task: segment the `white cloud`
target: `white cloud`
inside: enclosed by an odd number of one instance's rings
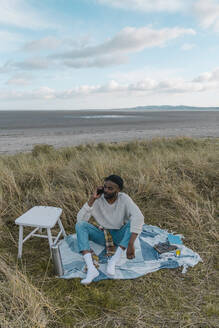
[[[12,91],[0,91],[0,98],[3,99],[15,100],[44,99],[50,100],[51,99],[68,99],[95,94],[106,94],[110,95],[117,94],[130,96],[147,95],[152,95],[173,94],[171,95],[183,94],[202,93],[207,91],[216,90],[219,88],[219,68],[217,68],[213,71],[204,73],[190,81],[180,78],[159,79],[145,78],[136,82],[121,83],[115,80],[112,80],[105,84],[101,85],[86,85],[76,86],[70,89],[59,91],[45,86],[31,91]]]
[[[165,11],[169,12],[173,12],[182,10],[185,6],[187,1],[185,0],[184,1],[180,0],[97,0],[97,2],[104,5],[108,5],[114,7],[129,10],[133,10],[149,12]]]
[[[203,83],[206,82],[218,82],[219,80],[219,67],[217,68],[216,68],[211,72],[206,72],[201,74],[192,81],[197,82]]]
[[[13,60],[8,60],[5,64],[0,67],[0,73],[7,73],[17,71],[25,71],[40,70],[44,70],[48,69],[48,68],[53,65],[50,65],[50,61],[46,58],[40,57],[36,57],[32,58],[29,58],[22,61],[17,62],[11,61]]]
[[[0,0],[0,24],[19,27],[22,28],[34,29],[38,29],[45,28],[51,26],[49,22],[48,24],[48,18],[47,20],[42,18],[42,13],[39,13],[31,7],[27,0]]]
[[[73,40],[68,38],[60,39],[53,37],[47,37],[29,42],[24,45],[23,50],[36,53],[36,52],[53,50],[57,48],[68,49],[74,47],[71,51],[67,50],[61,53],[57,53],[49,55],[45,55],[32,58],[27,58],[20,61],[11,61],[1,67],[0,68],[0,72],[8,72],[16,70],[45,70],[52,67],[61,68],[65,66],[77,69],[82,68],[98,67],[99,68],[121,65],[127,63],[129,54],[144,50],[145,48],[160,47],[164,46],[167,42],[185,35],[194,35],[197,33],[192,29],[174,28],[154,29],[147,27],[138,28],[126,27],[116,34],[115,36],[100,44],[95,46],[85,46],[84,43],[86,39],[89,44],[89,37],[80,39],[76,42]]]
[[[181,47],[182,50],[184,51],[188,51],[194,48],[195,46],[195,44],[191,43],[184,43]]]
[[[219,32],[219,1],[217,0],[207,0],[209,1],[203,0],[198,0],[194,5],[194,12],[198,18],[201,26],[204,28],[212,28],[214,31]]]
[[[51,55],[50,58],[62,60],[67,59],[71,61],[64,61],[69,66],[76,67],[107,66],[116,63],[115,55],[119,55],[124,57],[118,57],[117,63],[121,63],[127,59],[123,56],[129,53],[139,52],[146,48],[150,48],[154,47],[163,46],[169,41],[185,35],[194,35],[197,33],[192,29],[187,29],[175,27],[176,28],[166,28],[157,30],[147,27],[137,28],[127,27],[123,29],[112,38],[99,45],[85,47]],[[83,58],[88,58],[88,60],[83,60]]]
[[[7,84],[11,85],[22,86],[29,85],[30,83],[31,82],[26,79],[22,78],[12,78],[8,80],[7,83]]]
[[[167,12],[171,13],[178,12],[183,12],[187,14],[192,13],[198,18],[200,25],[204,28],[212,28],[214,31],[219,32],[219,0],[95,0],[100,4],[122,9],[127,10],[146,12]]]
[[[59,38],[52,36],[43,37],[43,38],[30,41],[25,43],[21,50],[24,51],[31,52],[50,51],[55,50],[58,48],[66,49],[73,48],[82,48],[86,46],[91,42],[91,38],[90,36],[85,34],[81,36],[76,39],[73,39],[69,37],[62,38]]]
[[[16,62],[12,64],[12,68],[13,67],[17,69],[28,70],[41,70],[48,69],[49,67],[49,60],[45,58],[30,58],[32,59],[27,59],[21,62]]]
[[[48,87],[40,87],[42,88],[35,89],[31,91],[11,91],[1,92],[0,90],[0,99],[9,99],[13,101],[14,100],[23,100],[42,99],[54,99],[55,97],[55,90]]]
[[[16,41],[18,37],[19,38],[22,36],[20,36],[16,33],[12,33],[6,30],[1,30],[0,33],[0,41],[2,45],[2,42],[7,42]]]
[[[71,59],[63,61],[64,65],[69,66],[67,67],[77,68],[75,69],[84,68],[97,67],[99,68],[112,66],[116,65],[120,65],[126,63],[128,59],[126,56],[116,55],[106,55],[104,56],[99,56],[96,58],[87,58],[77,59],[71,60]]]
[[[116,53],[121,52],[125,53],[141,51],[145,48],[149,48],[159,46],[163,46],[167,41],[175,39],[186,34],[190,35],[194,35],[197,33],[192,29],[187,29],[175,27],[176,28],[166,28],[158,30],[146,27],[140,28],[126,27],[119,32],[116,36],[101,44],[96,46],[85,47],[81,49],[74,50],[64,53],[58,54],[51,56],[54,58],[80,58],[93,56],[102,55],[106,53]]]
[[[25,86],[30,85],[31,82],[33,78],[30,74],[16,74],[7,81],[6,84],[10,85],[19,86],[17,87],[21,86]]]
[[[162,80],[165,76],[165,79],[171,79],[176,77],[183,72],[183,69],[175,68],[164,68],[160,69],[148,66],[144,66],[139,69],[126,72],[120,71],[116,71],[110,74],[108,78],[119,81],[121,83],[131,83],[140,81],[145,79],[145,76],[150,79]]]
[[[8,73],[12,68],[12,62],[9,60],[1,66],[0,67],[0,73]]]
[[[40,98],[47,99],[51,99],[55,98],[55,90],[51,88],[47,87],[42,87],[40,88],[35,90],[33,93],[34,98],[38,99]]]
[[[62,43],[62,41],[54,37],[50,36],[37,40],[35,40],[28,42],[24,45],[23,50],[32,52],[36,52],[44,50],[53,50],[58,48]]]

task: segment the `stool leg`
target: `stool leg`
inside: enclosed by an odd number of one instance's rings
[[[19,235],[18,250],[18,258],[21,258],[22,257],[22,253],[23,239],[23,226],[21,225],[19,225]]]
[[[50,228],[47,228],[48,239],[50,248],[50,251],[53,244],[52,236]]]
[[[60,228],[60,230],[61,230],[64,237],[66,236],[66,234],[64,228],[60,219],[58,219],[58,224]]]

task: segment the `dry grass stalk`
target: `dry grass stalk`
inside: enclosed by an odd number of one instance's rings
[[[43,295],[29,280],[26,275],[22,274],[17,268],[13,269],[7,265],[5,259],[1,257],[0,260],[0,274],[1,278],[0,285],[0,326],[3,328],[31,327],[42,328],[47,327],[50,322],[55,321],[56,311],[54,307]]]
[[[214,328],[218,326],[219,320],[218,288],[219,282],[217,273],[219,268],[218,246],[219,230],[218,214],[219,206],[218,197],[219,183],[218,160],[219,156],[218,139],[212,140],[208,139],[198,140],[187,138],[172,138],[137,142],[88,145],[56,150],[44,145],[34,150],[32,154],[20,154],[13,156],[1,156],[0,161],[0,251],[4,256],[1,260],[1,292],[2,298],[1,319],[5,327],[56,327],[69,328],[73,327],[140,328],[154,327],[159,328],[189,327],[193,328]],[[85,288],[75,279],[68,281],[53,278],[52,263],[48,264],[49,255],[47,242],[33,239],[27,242],[28,246],[24,245],[23,260],[26,264],[27,275],[31,278],[32,284],[25,274],[13,270],[16,265],[18,231],[14,224],[14,219],[33,206],[38,205],[48,205],[61,207],[63,211],[62,221],[68,234],[74,232],[76,214],[94,187],[102,184],[103,178],[112,173],[121,175],[125,182],[125,190],[140,207],[145,217],[145,222],[184,235],[186,245],[199,253],[204,262],[189,270],[185,276],[181,276],[181,270],[162,270],[132,281],[103,281]],[[54,311],[58,307],[59,321],[50,323],[50,319],[54,321]],[[11,260],[10,266],[6,265],[4,260],[10,256]]]

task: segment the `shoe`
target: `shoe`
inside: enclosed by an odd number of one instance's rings
[[[85,279],[81,280],[81,284],[82,284],[86,285],[91,283],[99,274],[99,271],[95,268],[91,270],[88,270],[88,271],[87,275]]]
[[[109,259],[107,266],[107,274],[111,276],[114,276],[115,274],[115,262],[114,261],[110,261]]]

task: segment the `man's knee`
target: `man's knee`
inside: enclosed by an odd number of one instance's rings
[[[76,232],[81,231],[79,230],[83,229],[87,227],[87,222],[85,221],[81,221],[77,222],[75,226]]]

